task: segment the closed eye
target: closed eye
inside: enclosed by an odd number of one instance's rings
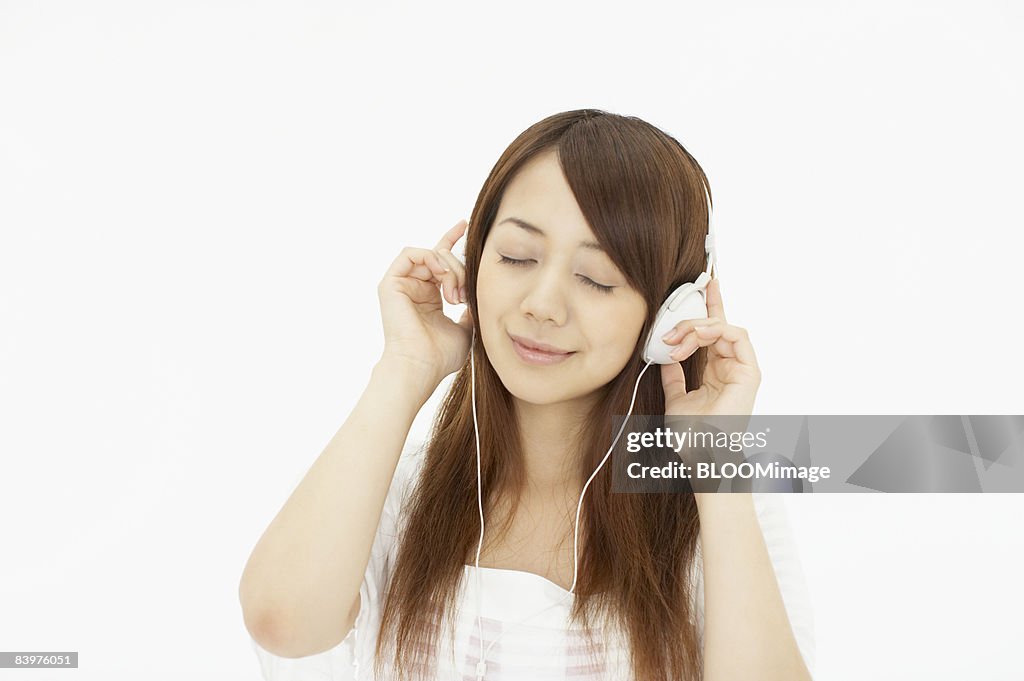
[[[611,293],[615,286],[602,285],[582,275],[577,275],[583,283],[602,293]],[[501,254],[499,263],[508,264],[514,266],[525,266],[535,261],[531,259],[522,260],[509,258]]]
[[[521,260],[509,258],[502,255],[499,262],[519,266],[524,266],[531,262],[535,262],[532,260]]]

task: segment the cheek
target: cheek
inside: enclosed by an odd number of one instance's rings
[[[595,341],[601,344],[602,352],[610,363],[623,364],[635,353],[639,354],[640,350],[638,346],[639,338],[645,319],[639,315],[634,307],[629,307],[623,310],[619,310],[617,316],[609,316],[605,319],[615,319],[614,323],[603,322],[596,331]]]
[[[500,274],[492,268],[482,268],[478,271],[477,282],[477,306],[481,324],[493,324],[499,322],[499,317],[505,314],[509,303],[507,299],[509,293],[508,286],[501,286]]]
[[[642,300],[638,302],[631,301],[608,306],[591,305],[592,313],[588,315],[587,325],[588,333],[592,335],[596,342],[600,342],[604,347],[610,350],[620,349],[626,346],[634,346],[644,323],[644,306]]]

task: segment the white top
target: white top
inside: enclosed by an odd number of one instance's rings
[[[484,650],[500,635],[501,639],[486,653],[487,681],[627,681],[630,677],[625,639],[617,635],[595,636],[607,666],[592,666],[583,633],[568,628],[569,600],[536,614],[547,606],[557,603],[569,592],[538,574],[509,569],[481,568]],[[401,505],[411,491],[424,456],[423,445],[403,451],[389,490],[360,591],[361,605],[352,631],[340,644],[326,651],[298,659],[275,656],[251,639],[265,681],[385,681],[391,677],[387,662],[385,680],[373,677],[373,656],[390,567],[396,557]],[[814,673],[815,644],[813,616],[797,549],[792,537],[784,500],[778,493],[753,493],[755,508],[795,638],[810,672]],[[458,602],[454,660],[450,637],[444,632],[437,654],[437,679],[475,681],[479,655],[477,582],[474,565],[466,565]],[[703,611],[704,601],[702,563],[699,552],[695,564],[697,630],[703,642]],[[523,625],[515,624],[532,615]]]

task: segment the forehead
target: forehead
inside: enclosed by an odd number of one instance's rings
[[[524,219],[514,216],[510,216],[505,218],[499,218],[498,225],[511,225],[518,228],[524,232],[533,236],[545,239],[549,237],[548,231]],[[578,242],[577,246],[587,250],[602,253],[606,253],[603,247],[596,241],[588,237],[583,239]]]
[[[533,238],[543,238],[569,243],[574,246],[586,243],[586,248],[593,250],[602,250],[580,209],[553,152],[549,152],[533,159],[522,167],[508,184],[503,194],[494,224],[493,231],[505,234],[529,234]]]

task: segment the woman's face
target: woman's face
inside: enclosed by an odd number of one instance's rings
[[[511,395],[533,404],[551,404],[587,396],[611,381],[621,371],[635,349],[646,314],[646,302],[598,245],[562,173],[554,151],[536,157],[523,167],[507,187],[485,243],[477,279],[478,314],[483,342],[488,358]],[[538,344],[545,344],[570,353],[566,355],[542,355],[539,361],[523,355],[513,336]]]

